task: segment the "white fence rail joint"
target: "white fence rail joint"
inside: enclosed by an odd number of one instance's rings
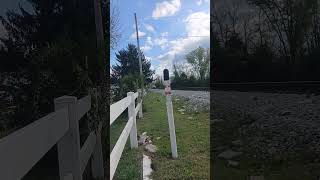
[[[127,140],[130,134],[130,144],[131,148],[138,148],[137,132],[136,117],[138,113],[141,114],[141,116],[138,117],[142,117],[142,104],[142,100],[140,101],[136,107],[135,106],[135,100],[140,96],[139,92],[134,93],[132,92],[127,92],[127,97],[115,103],[110,106],[110,126],[116,119],[127,108],[128,108],[128,121],[126,125],[118,139],[114,147],[111,152],[110,157],[110,179],[113,179],[116,169],[120,159]]]
[[[75,97],[71,96],[63,96],[58,98],[54,99],[55,111],[21,129],[16,131],[0,140],[0,174],[1,180],[21,179],[56,143],[58,147],[58,153],[60,180],[81,180],[83,172],[90,158],[92,158],[91,164],[93,177],[103,179],[104,175],[101,139],[101,128],[99,128],[98,132],[91,132],[82,148],[80,148],[79,121],[91,108],[91,96],[87,96],[79,100]]]

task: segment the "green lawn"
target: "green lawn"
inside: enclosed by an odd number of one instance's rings
[[[142,157],[141,148],[135,150],[131,150],[130,147],[130,140],[129,136],[125,147],[118,165],[116,172],[114,176],[114,179],[141,179]],[[110,130],[110,152],[111,152],[127,122],[125,118],[124,117],[120,117],[111,125]]]
[[[138,121],[138,128],[139,134],[145,131],[153,137],[153,143],[160,149],[152,160],[155,171],[152,175],[152,178],[157,179],[160,177],[164,179],[184,179],[188,178],[199,179],[209,179],[210,163],[210,155],[209,148],[210,150],[209,125],[209,112],[196,114],[185,112],[184,116],[180,112],[176,111],[183,106],[185,102],[177,101],[173,102],[178,152],[178,159],[174,161],[171,157],[171,152],[167,118],[165,100],[164,95],[151,93],[147,97],[145,101],[146,112],[144,114],[144,118],[140,121]],[[160,136],[159,140],[155,139]],[[188,119],[188,117],[192,117],[192,119]]]
[[[171,153],[168,126],[165,101],[164,95],[153,93],[148,93],[144,100],[144,117],[141,119],[137,119],[138,134],[145,132],[152,137],[152,143],[158,147],[158,151],[152,158],[152,168],[155,170],[152,174],[152,179],[209,179],[210,161],[209,112],[193,113],[185,112],[185,114],[176,111],[183,106],[185,102],[181,100],[173,102],[176,131],[178,151],[178,159],[174,160],[171,157]],[[118,167],[115,178],[118,179],[141,179],[141,162],[143,147],[139,147],[139,149],[134,151],[130,151],[128,141]],[[114,144],[116,139],[119,135],[125,125],[125,121],[119,121],[111,126],[111,144]],[[156,138],[160,136],[160,140]]]

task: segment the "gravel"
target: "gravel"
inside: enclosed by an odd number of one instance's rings
[[[299,153],[308,153],[312,156],[320,156],[320,96],[314,95],[310,96],[294,94],[282,94],[270,93],[248,92],[224,91],[215,91],[211,93],[212,98],[212,102],[211,106],[221,107],[228,113],[234,112],[240,114],[240,118],[234,119],[235,123],[240,124],[239,131],[242,137],[246,138],[246,148],[258,157],[265,158],[290,155],[296,155]]]
[[[207,91],[196,91],[178,90],[172,90],[172,95],[177,99],[181,98],[186,100],[187,101],[186,106],[186,111],[190,112],[190,111],[194,112],[209,111],[210,109],[210,93]],[[164,94],[164,90],[158,89],[152,89],[153,92],[156,92]]]

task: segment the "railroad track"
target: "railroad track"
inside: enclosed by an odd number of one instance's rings
[[[217,90],[227,90],[246,91],[258,91],[267,92],[288,93],[314,93],[319,94],[320,92],[320,81],[287,81],[285,82],[254,82],[232,83],[212,83],[212,89]]]
[[[211,91],[212,90],[225,90],[246,91],[256,91],[267,92],[288,93],[311,93],[320,94],[320,81],[288,81],[284,82],[251,82],[229,83],[211,83]],[[210,87],[172,87],[173,90],[182,90],[203,91],[209,91]]]

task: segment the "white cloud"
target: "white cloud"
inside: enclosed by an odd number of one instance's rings
[[[145,27],[147,31],[151,32],[155,32],[155,30],[153,26],[148,24],[144,24]]]
[[[166,48],[168,45],[168,39],[163,37],[159,38],[154,39],[154,42],[152,42],[156,45],[160,46],[162,50],[163,49]]]
[[[155,70],[154,66],[152,64],[150,67],[151,70]]]
[[[149,36],[148,35],[146,42],[147,45],[152,46],[153,46],[152,38]]]
[[[153,45],[152,38],[149,36],[148,36],[144,46],[141,47],[141,51],[142,50],[145,52],[150,51],[148,50],[152,49]]]
[[[170,41],[166,43],[169,47],[169,50],[165,53],[158,56],[157,58],[160,62],[156,69],[156,73],[161,75],[164,68],[170,69],[168,70],[172,72],[172,67],[174,62],[185,62],[185,56],[186,54],[200,46],[208,48],[210,43],[210,17],[209,13],[200,12],[196,12],[189,15],[185,20],[186,25],[185,26],[188,37],[183,38],[179,38],[175,40]]]
[[[199,0],[196,2],[199,7],[202,3],[202,0]]]
[[[209,36],[210,34],[210,15],[206,13],[202,12],[195,12],[197,13],[193,13],[187,17],[185,21],[186,23],[186,30],[188,34],[188,36]]]
[[[152,47],[147,45],[143,46],[141,48],[142,51],[146,52],[152,49]]]
[[[148,36],[145,42],[145,45],[141,47],[141,51],[142,49],[145,53],[146,52],[152,49],[153,45],[154,45],[152,41],[152,38],[149,36]]]
[[[164,37],[168,36],[168,32],[163,32],[160,34],[163,38]]]
[[[141,31],[138,31],[139,37],[142,37],[146,35],[146,33]],[[136,32],[133,32],[131,36],[132,39],[135,39],[136,37]]]
[[[156,19],[163,17],[171,16],[175,14],[176,12],[180,10],[181,6],[181,4],[180,0],[173,0],[169,1],[165,1],[156,4],[156,8],[153,10],[152,15],[153,18]]]

